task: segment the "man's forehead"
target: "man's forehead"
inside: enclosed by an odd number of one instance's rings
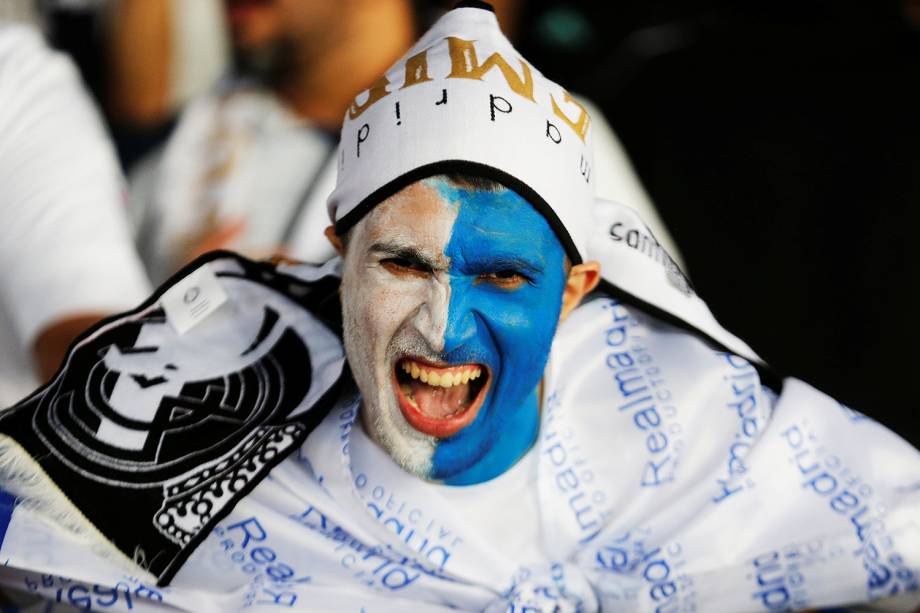
[[[458,204],[445,199],[429,180],[423,180],[411,184],[379,204],[367,217],[364,223],[367,227],[368,237],[373,243],[395,235],[418,236],[436,238],[441,237],[445,230],[449,231],[457,216]]]
[[[513,255],[517,252],[527,253],[546,247],[545,241],[557,242],[555,236],[542,216],[522,197],[514,191],[499,184],[482,184],[477,180],[453,179],[443,176],[434,176],[411,184],[379,204],[361,223],[364,249],[389,251],[412,250],[426,255],[429,260],[441,260],[449,241],[464,253],[464,257],[487,257],[491,255]]]
[[[395,194],[379,203],[365,219],[375,232],[385,231],[387,227],[406,224],[417,225],[430,218],[440,218],[447,217],[455,221],[460,205],[489,202],[487,213],[500,215],[506,212],[507,204],[529,207],[525,200],[513,191],[498,183],[474,178],[451,179],[443,175],[438,175],[413,182]]]

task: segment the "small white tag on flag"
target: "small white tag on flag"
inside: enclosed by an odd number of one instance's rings
[[[179,335],[183,335],[211,314],[227,300],[227,296],[210,266],[206,263],[183,279],[164,293],[160,299],[160,303],[164,310],[168,320]]]

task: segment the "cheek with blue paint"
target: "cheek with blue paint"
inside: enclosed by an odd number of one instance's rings
[[[459,204],[459,212],[444,252],[449,259],[450,295],[444,341],[444,359],[449,363],[479,363],[487,366],[491,376],[489,391],[474,421],[454,435],[439,441],[432,459],[432,478],[456,485],[478,483],[499,475],[516,463],[536,441],[539,425],[539,405],[538,390],[560,314],[565,277],[563,247],[543,216],[514,191],[487,192],[458,188],[440,178],[431,180],[445,200]]]

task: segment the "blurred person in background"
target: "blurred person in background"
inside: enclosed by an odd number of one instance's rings
[[[333,255],[321,232],[327,224],[324,202],[334,183],[336,132],[351,98],[408,48],[416,31],[409,0],[356,0],[348,3],[306,2],[299,0],[225,0],[226,16],[231,35],[234,73],[195,100],[182,112],[175,130],[164,147],[141,162],[131,175],[131,202],[138,229],[139,247],[152,278],[160,282],[184,263],[207,250],[232,247],[256,258],[284,251],[308,261],[321,261]]]
[[[72,338],[100,318],[138,303],[150,290],[132,242],[125,212],[123,182],[111,145],[69,59],[48,49],[35,27],[0,19],[0,151],[0,362],[0,407],[9,406],[55,372]]]
[[[211,89],[228,70],[230,61],[229,44],[222,0],[198,0],[191,2],[176,0],[119,0],[106,4],[82,30],[88,30],[96,36],[85,36],[68,46],[68,50],[85,49],[88,38],[95,49],[81,68],[86,72],[98,72],[94,82],[96,93],[103,105],[123,168],[128,170],[167,138],[175,126],[177,115],[191,100]],[[59,30],[71,31],[70,40],[81,35],[80,28],[71,22],[61,24]]]

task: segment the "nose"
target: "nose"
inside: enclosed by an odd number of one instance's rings
[[[417,331],[432,350],[439,353],[444,351],[445,339],[445,330],[448,318],[448,309],[451,291],[449,279],[434,277],[431,282],[426,296],[413,317],[412,324]]]
[[[445,344],[444,351],[448,353],[474,340],[477,336],[478,329],[477,316],[470,296],[469,288],[454,288],[448,308],[447,322],[444,336]]]

